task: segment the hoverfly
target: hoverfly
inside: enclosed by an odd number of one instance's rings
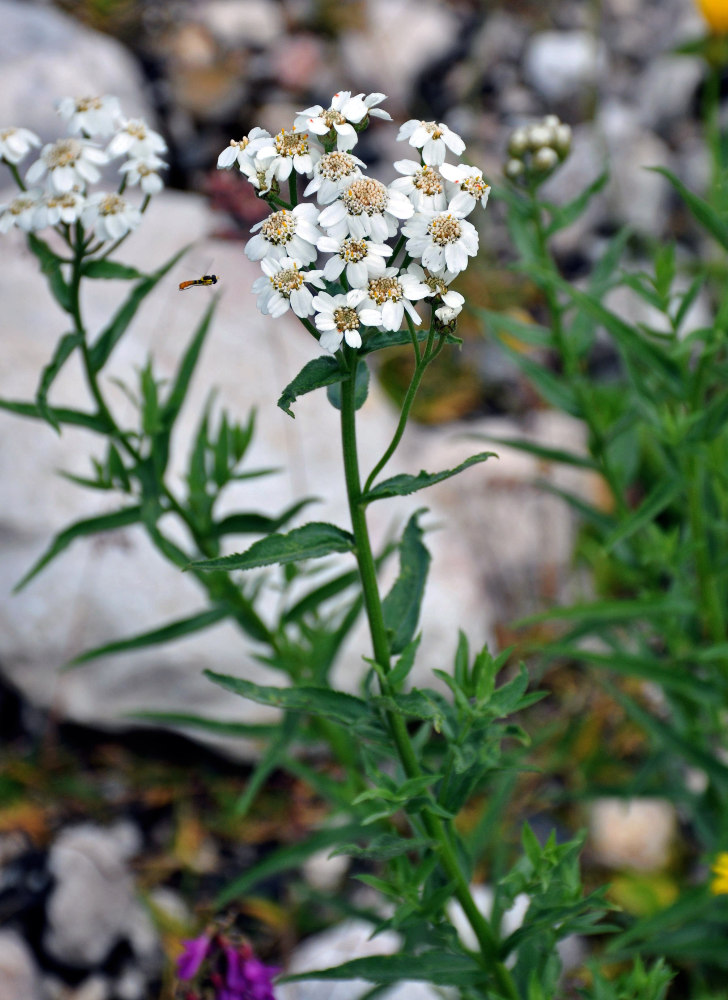
[[[207,286],[216,284],[219,279],[217,275],[213,274],[205,274],[201,278],[184,281],[179,284],[179,289],[183,290],[192,286],[200,285]]]

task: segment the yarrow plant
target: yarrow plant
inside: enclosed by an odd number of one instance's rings
[[[100,374],[142,302],[181,256],[181,252],[151,275],[109,258],[141,220],[159,185],[165,142],[142,121],[124,119],[114,98],[62,99],[58,108],[70,135],[44,146],[23,179],[17,166],[42,144],[22,127],[0,131],[0,152],[20,191],[0,212],[0,230],[23,229],[58,304],[72,323],[41,375],[35,401],[0,400],[4,410],[60,427],[82,426],[107,442],[89,477],[71,476],[80,485],[122,496],[117,510],[77,521],[58,535],[18,585],[23,586],[78,538],[138,524],[168,561],[192,574],[208,601],[198,613],[78,654],[70,665],[177,639],[229,619],[254,645],[256,657],[285,679],[270,687],[206,670],[209,679],[227,691],[281,710],[278,726],[246,726],[157,711],[144,717],[256,738],[266,746],[237,809],[240,816],[250,809],[271,770],[283,767],[307,781],[330,808],[331,821],[292,852],[283,847],[219,895],[220,908],[269,874],[284,871],[325,847],[356,860],[359,878],[375,896],[363,909],[375,933],[386,928],[401,935],[400,953],[362,958],[293,978],[365,979],[380,987],[414,979],[459,991],[462,1000],[551,1000],[561,991],[560,941],[575,934],[606,933],[604,890],[585,895],[579,875],[581,839],[538,838],[527,823],[507,860],[492,847],[529,739],[515,718],[539,700],[525,668],[485,648],[473,654],[461,633],[450,669],[435,669],[439,688],[417,688],[410,679],[420,648],[419,618],[430,564],[423,508],[413,512],[395,540],[376,550],[367,527],[370,504],[419,492],[493,456],[481,451],[452,469],[383,475],[402,440],[424,372],[445,349],[459,344],[455,329],[466,298],[452,286],[479,251],[478,217],[489,201],[490,186],[479,169],[464,160],[465,142],[442,122],[410,120],[398,130],[409,157],[394,164],[399,177],[388,184],[368,174],[365,162],[352,152],[372,118],[388,122],[382,94],[340,93],[328,105],[307,108],[275,136],[257,127],[219,153],[218,168],[239,170],[271,209],[247,242],[246,255],[262,269],[252,287],[263,315],[294,315],[312,340],[312,358],[283,390],[277,405],[289,416],[298,397],[325,388],[339,429],[349,525],[313,521],[289,527],[311,500],[302,499],[280,513],[236,510],[221,516],[218,501],[228,485],[264,472],[242,468],[255,427],[208,408],[201,416],[182,485],[168,474],[171,436],[211,322],[214,300],[186,346],[172,378],[160,379],[149,361],[126,396],[136,403],[135,425],[120,421],[105,396]],[[272,1000],[277,970],[262,964],[247,943],[207,929],[185,943],[177,967],[179,996],[189,1000]],[[357,444],[358,412],[367,397],[369,354],[404,344],[413,352],[412,374],[391,439],[371,469],[362,469]],[[567,128],[551,118],[509,151],[523,169],[505,171],[533,199],[539,183],[567,153]],[[663,1000],[671,975],[659,961],[647,970],[638,962],[613,983],[596,968],[580,995],[612,1000]],[[97,335],[87,330],[81,307],[80,283],[100,278],[134,283],[125,303]],[[357,695],[337,690],[330,677],[339,652],[362,610],[368,622],[367,672]],[[58,374],[73,353],[80,353],[91,408],[53,406],[48,395]],[[484,870],[493,884],[493,906],[487,913],[477,904],[470,882]],[[267,581],[277,588],[276,614],[262,614],[258,600]],[[473,830],[458,821],[476,798],[486,806]],[[384,594],[379,569],[393,557],[400,565],[394,581]],[[315,560],[347,559],[342,570],[319,579]],[[94,190],[121,156],[116,187]],[[258,536],[245,550],[225,555],[244,534]],[[517,899],[523,923],[505,929]],[[324,744],[336,770],[318,768]],[[140,203],[126,200],[126,188],[138,185]],[[341,912],[356,911],[360,903],[347,899]],[[244,572],[268,573],[249,584]]]

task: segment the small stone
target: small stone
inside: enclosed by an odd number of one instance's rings
[[[677,828],[677,818],[673,805],[666,800],[642,798],[623,799],[605,798],[594,802],[590,810],[588,843],[596,861],[612,869],[651,872],[665,869],[670,861],[672,848]]]
[[[606,59],[604,51],[591,31],[545,31],[532,35],[524,54],[524,71],[526,78],[547,101],[561,101],[582,93],[585,88],[592,88],[604,70]]]
[[[20,935],[12,930],[0,930],[0,999],[5,1000],[42,1000],[38,973],[32,953]]]

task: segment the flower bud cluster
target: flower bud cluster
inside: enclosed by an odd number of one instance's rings
[[[176,995],[184,1000],[269,1000],[275,1000],[271,982],[280,970],[263,964],[255,955],[250,945],[232,935],[212,928],[198,937],[184,942],[184,949],[177,962],[178,979],[189,985],[179,986]]]
[[[264,274],[253,283],[260,311],[276,317],[290,309],[310,327],[311,316],[322,348],[333,353],[345,344],[358,349],[372,330],[398,332],[405,321],[411,329],[423,323],[416,304],[426,300],[432,308],[434,327],[442,333],[453,325],[464,303],[463,296],[448,287],[478,251],[478,232],[467,218],[478,205],[485,208],[490,190],[479,169],[463,163],[445,163],[448,152],[458,157],[465,151],[464,141],[441,122],[410,120],[400,128],[397,140],[406,142],[418,156],[393,164],[400,177],[387,185],[366,173],[366,164],[352,152],[360,134],[373,117],[392,120],[379,106],[386,97],[380,93],[354,95],[347,91],[335,94],[328,109],[318,105],[299,112],[290,128],[273,135],[258,127],[219,153],[218,169],[237,167],[272,209],[271,215],[254,226],[245,252],[252,261],[259,261]],[[308,178],[302,197],[315,200],[298,202],[297,175]]]
[[[508,156],[504,166],[504,173],[511,181],[527,183],[546,178],[570,153],[572,133],[570,126],[564,123],[555,115],[548,115],[539,122],[516,128],[511,134],[508,142],[507,151]]]
[[[149,199],[164,187],[160,173],[167,165],[160,157],[167,149],[164,139],[141,119],[129,119],[123,116],[117,97],[62,98],[56,106],[59,115],[66,124],[67,135],[42,146],[39,155],[21,178],[17,165],[42,145],[39,137],[29,129],[18,127],[0,128],[0,158],[9,168],[20,190],[14,199],[0,206],[0,233],[5,233],[15,226],[27,232],[80,223],[101,242],[118,240],[138,226]],[[102,169],[121,157],[125,158],[118,168],[119,179],[115,190],[92,190],[103,178]],[[124,196],[125,188],[139,186],[143,199],[140,207]]]

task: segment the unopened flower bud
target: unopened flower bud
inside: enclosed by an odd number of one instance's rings
[[[511,157],[520,158],[528,150],[529,146],[528,130],[522,126],[514,130],[509,138],[508,147],[508,152]]]
[[[551,145],[555,138],[553,127],[542,122],[531,126],[528,131],[529,148],[534,151]]]
[[[555,141],[554,146],[562,159],[566,157],[571,150],[572,132],[571,127],[567,124],[560,123],[555,130]]]
[[[558,164],[559,160],[557,152],[549,146],[544,146],[534,153],[532,162],[534,170],[541,173],[545,173],[551,170]]]
[[[519,159],[512,158],[507,161],[504,168],[504,172],[507,177],[512,180],[515,180],[524,174],[525,168],[523,161]]]

